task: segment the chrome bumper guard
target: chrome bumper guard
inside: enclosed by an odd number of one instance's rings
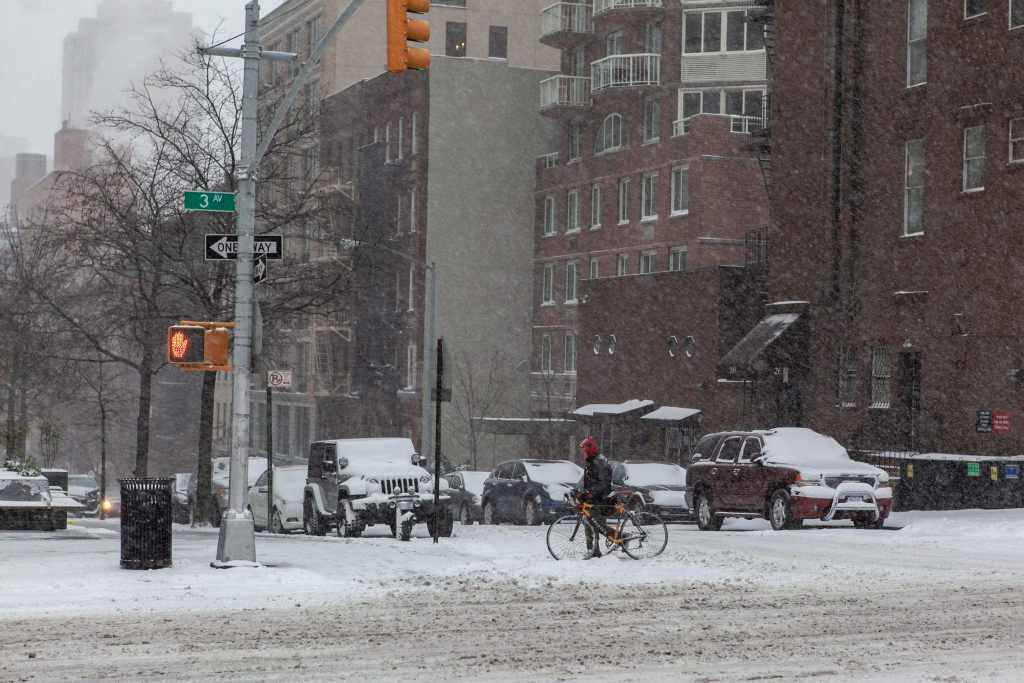
[[[837,487],[829,510],[822,519],[830,522],[838,512],[850,512],[871,513],[873,521],[877,521],[880,516],[875,489],[867,484],[856,482],[842,482]]]

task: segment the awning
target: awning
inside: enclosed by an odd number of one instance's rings
[[[788,330],[800,317],[800,313],[789,312],[785,313],[775,313],[764,318],[738,343],[721,359],[720,366],[730,375],[741,374],[751,369],[760,372],[768,368],[765,361],[761,358],[762,354]]]
[[[660,423],[669,426],[676,426],[685,421],[691,419],[699,420],[702,411],[698,409],[687,408],[668,406],[663,406],[655,410],[642,416],[642,420]]]
[[[614,404],[588,404],[576,409],[572,414],[581,418],[591,418],[596,420],[607,417],[630,417],[650,412],[654,405],[654,401],[633,399],[622,403]]]

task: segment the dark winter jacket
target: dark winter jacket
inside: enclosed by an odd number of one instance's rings
[[[612,467],[608,460],[602,455],[598,454],[587,460],[585,464],[582,486],[585,495],[591,502],[603,502],[612,494]]]

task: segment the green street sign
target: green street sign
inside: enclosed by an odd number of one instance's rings
[[[191,191],[186,191],[184,195],[184,210],[189,211],[218,212],[234,213],[236,209],[236,193]]]
[[[980,463],[974,462],[970,462],[966,464],[966,471],[968,477],[980,477],[981,473],[981,468]]]

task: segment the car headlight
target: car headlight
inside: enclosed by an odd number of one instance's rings
[[[888,473],[883,471],[877,478],[875,488],[879,488],[887,486],[889,482],[889,477]]]
[[[824,476],[819,474],[817,477],[807,477],[798,472],[795,480],[791,483],[796,486],[824,486]]]
[[[110,500],[104,499],[101,504],[102,510],[105,512],[110,512],[113,506]]]
[[[366,478],[366,482],[373,484],[379,484],[379,480],[375,478]]]
[[[654,496],[650,492],[644,491],[641,493],[642,497],[645,502],[650,503],[654,501]]]
[[[424,483],[429,483],[432,479],[431,475],[427,474],[420,476],[419,482]]]

